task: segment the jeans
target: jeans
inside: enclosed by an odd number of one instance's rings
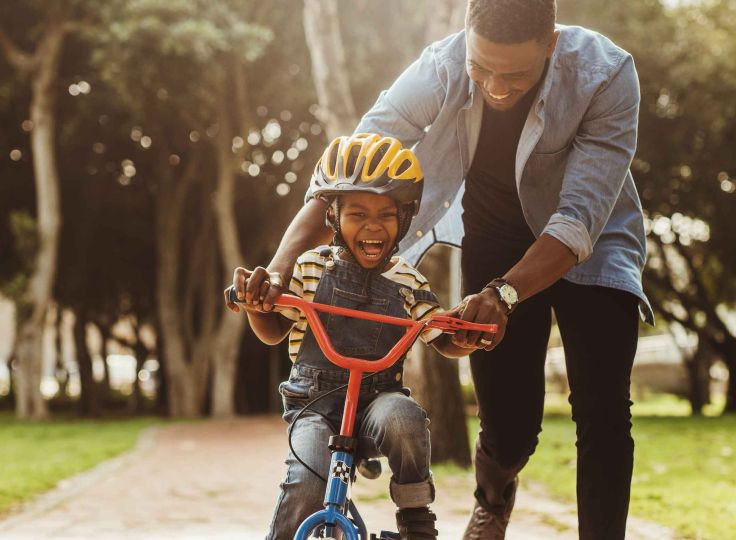
[[[604,287],[579,285],[561,279],[545,291],[521,303],[510,317],[503,341],[490,352],[479,350],[471,355],[471,368],[479,406],[481,428],[476,469],[478,502],[490,511],[503,507],[509,486],[535,450],[542,427],[545,388],[544,365],[552,318],[554,310],[564,346],[573,417],[577,430],[577,492],[580,539],[624,539],[628,509],[634,450],[631,434],[630,395],[630,375],[637,344],[638,330],[637,297],[624,291]],[[468,258],[463,262],[466,294],[479,291],[487,282],[508,270],[515,260],[478,261]]]
[[[370,457],[386,456],[393,475],[390,484],[391,498],[398,507],[418,507],[430,504],[434,499],[434,489],[429,471],[430,451],[428,420],[425,412],[418,403],[401,391],[375,393],[374,398],[368,395],[361,397],[369,402],[359,409],[356,425],[356,433],[358,440],[358,457]],[[288,469],[274,513],[267,540],[291,540],[301,522],[311,514],[323,508],[325,482],[315,476],[296,460],[290,451],[286,460]],[[326,475],[330,461],[330,452],[327,446],[329,437],[334,434],[339,426],[338,418],[328,413],[329,421],[319,414],[309,411],[298,419],[292,431],[292,444],[298,456],[319,474]],[[300,404],[285,398],[287,423],[293,421]],[[332,400],[335,406],[329,407],[332,411],[338,411],[337,400]]]

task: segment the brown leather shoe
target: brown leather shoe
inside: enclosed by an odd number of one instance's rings
[[[483,507],[476,501],[469,523],[463,536],[463,540],[503,540],[505,537],[505,533],[515,501],[516,489],[518,485],[518,477],[507,487],[507,503],[500,513],[492,513]]]
[[[505,537],[505,531],[508,524],[508,518],[492,514],[476,502],[469,522],[463,536],[463,540],[503,540]]]

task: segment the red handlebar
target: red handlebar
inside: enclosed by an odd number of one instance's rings
[[[359,311],[351,309],[306,301],[305,299],[290,294],[282,294],[276,299],[275,306],[295,307],[304,313],[320,348],[330,361],[340,367],[349,370],[350,374],[340,435],[352,436],[362,372],[377,372],[386,369],[398,361],[425,328],[435,328],[447,333],[454,333],[460,330],[477,331],[491,333],[497,333],[497,324],[479,324],[444,315],[436,315],[420,321]],[[344,316],[407,327],[406,333],[383,358],[376,360],[367,360],[342,355],[334,348],[317,312],[324,312]],[[235,303],[243,303],[237,299],[234,289],[230,288],[230,300]]]
[[[436,328],[448,333],[454,333],[460,330],[478,331],[492,333],[497,332],[497,324],[480,324],[442,315],[436,315],[424,320],[418,321],[396,317],[376,314],[335,306],[305,301],[303,298],[283,293],[276,301],[274,305],[295,307],[304,312],[314,335],[320,347],[329,360],[340,367],[351,370],[357,369],[363,372],[374,372],[383,370],[394,364],[407,350],[424,328]],[[392,348],[383,358],[376,360],[367,360],[341,355],[333,346],[317,313],[324,312],[355,318],[408,327],[407,332]]]

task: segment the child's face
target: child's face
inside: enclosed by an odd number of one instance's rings
[[[398,234],[399,219],[397,206],[394,200],[386,196],[367,193],[353,193],[341,195],[340,216],[340,229],[344,240],[359,264],[365,268],[375,268],[392,250]]]

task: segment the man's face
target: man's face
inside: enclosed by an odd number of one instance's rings
[[[357,262],[364,268],[375,268],[393,249],[398,233],[398,212],[396,202],[390,197],[368,193],[352,193],[341,196],[340,215],[340,228],[342,236]]]
[[[539,80],[544,70],[545,61],[552,56],[559,33],[555,32],[548,43],[540,42],[535,39],[516,44],[502,44],[492,42],[482,37],[470,28],[466,34],[467,45],[466,68],[470,77],[478,86],[486,103],[492,108],[498,110],[507,110],[513,107]]]

